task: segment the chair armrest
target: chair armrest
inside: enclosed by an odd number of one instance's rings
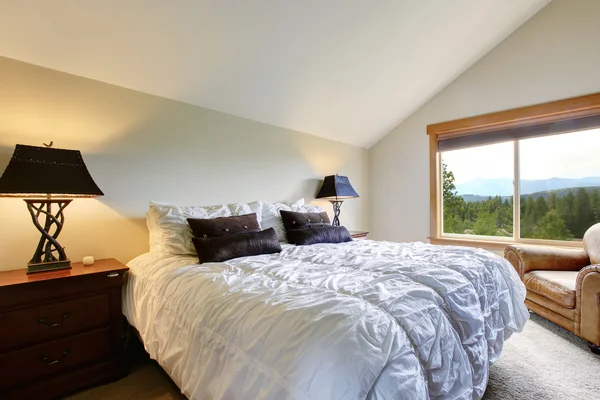
[[[579,271],[590,264],[589,256],[584,249],[573,249],[545,246],[521,245],[510,245],[505,248],[504,257],[509,260],[518,273],[522,280],[527,272],[535,270]]]
[[[578,274],[576,284],[576,302],[577,308],[576,316],[575,333],[595,345],[600,347],[600,265],[589,265],[581,270]]]

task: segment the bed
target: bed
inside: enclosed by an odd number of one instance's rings
[[[124,289],[123,310],[130,324],[137,329],[148,353],[157,361],[189,399],[274,399],[480,399],[485,392],[489,368],[499,358],[505,339],[522,330],[529,314],[524,305],[525,288],[509,262],[494,254],[480,249],[413,243],[397,243],[360,240],[346,243],[299,246],[283,244],[281,253],[237,258],[223,262],[198,264],[198,257],[190,254],[174,254],[157,248],[130,261],[129,279]]]

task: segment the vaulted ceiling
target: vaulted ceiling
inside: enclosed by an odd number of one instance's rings
[[[549,0],[314,0],[288,1],[262,0],[163,0],[29,0],[3,0],[0,7],[0,55],[85,77],[235,115],[363,147],[371,146],[547,4]]]

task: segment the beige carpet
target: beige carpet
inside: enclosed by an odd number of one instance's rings
[[[491,368],[487,391],[484,400],[514,399],[533,400],[580,400],[600,400],[600,356],[591,353],[586,342],[568,331],[536,315],[532,314],[523,331],[512,336],[505,344],[503,352],[498,362]]]
[[[487,391],[484,400],[556,400],[578,399],[585,400],[600,399],[600,357],[591,353],[585,342],[569,332],[536,315],[532,315],[523,332],[512,337],[507,341],[501,359],[490,369],[490,378]],[[178,389],[155,363],[145,360],[134,367],[131,373],[122,380],[73,395],[70,400],[184,400]]]

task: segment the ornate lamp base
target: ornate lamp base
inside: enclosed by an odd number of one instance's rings
[[[340,214],[340,209],[343,202],[343,200],[330,200],[333,206],[334,216],[332,223],[332,226],[340,226],[339,216]]]
[[[27,265],[27,274],[54,270],[67,269],[71,269],[70,260],[64,260],[66,261],[48,262],[44,262],[35,264],[30,262]]]
[[[56,240],[63,227],[64,221],[64,216],[63,209],[73,200],[26,200],[27,206],[32,218],[33,223],[42,234],[35,252],[28,265],[27,273],[31,273],[62,269],[71,269],[70,261],[66,256],[64,249]],[[52,213],[52,204],[58,204],[58,210],[54,216]],[[40,222],[41,216],[45,216],[43,227]],[[54,234],[49,232],[54,224]]]

